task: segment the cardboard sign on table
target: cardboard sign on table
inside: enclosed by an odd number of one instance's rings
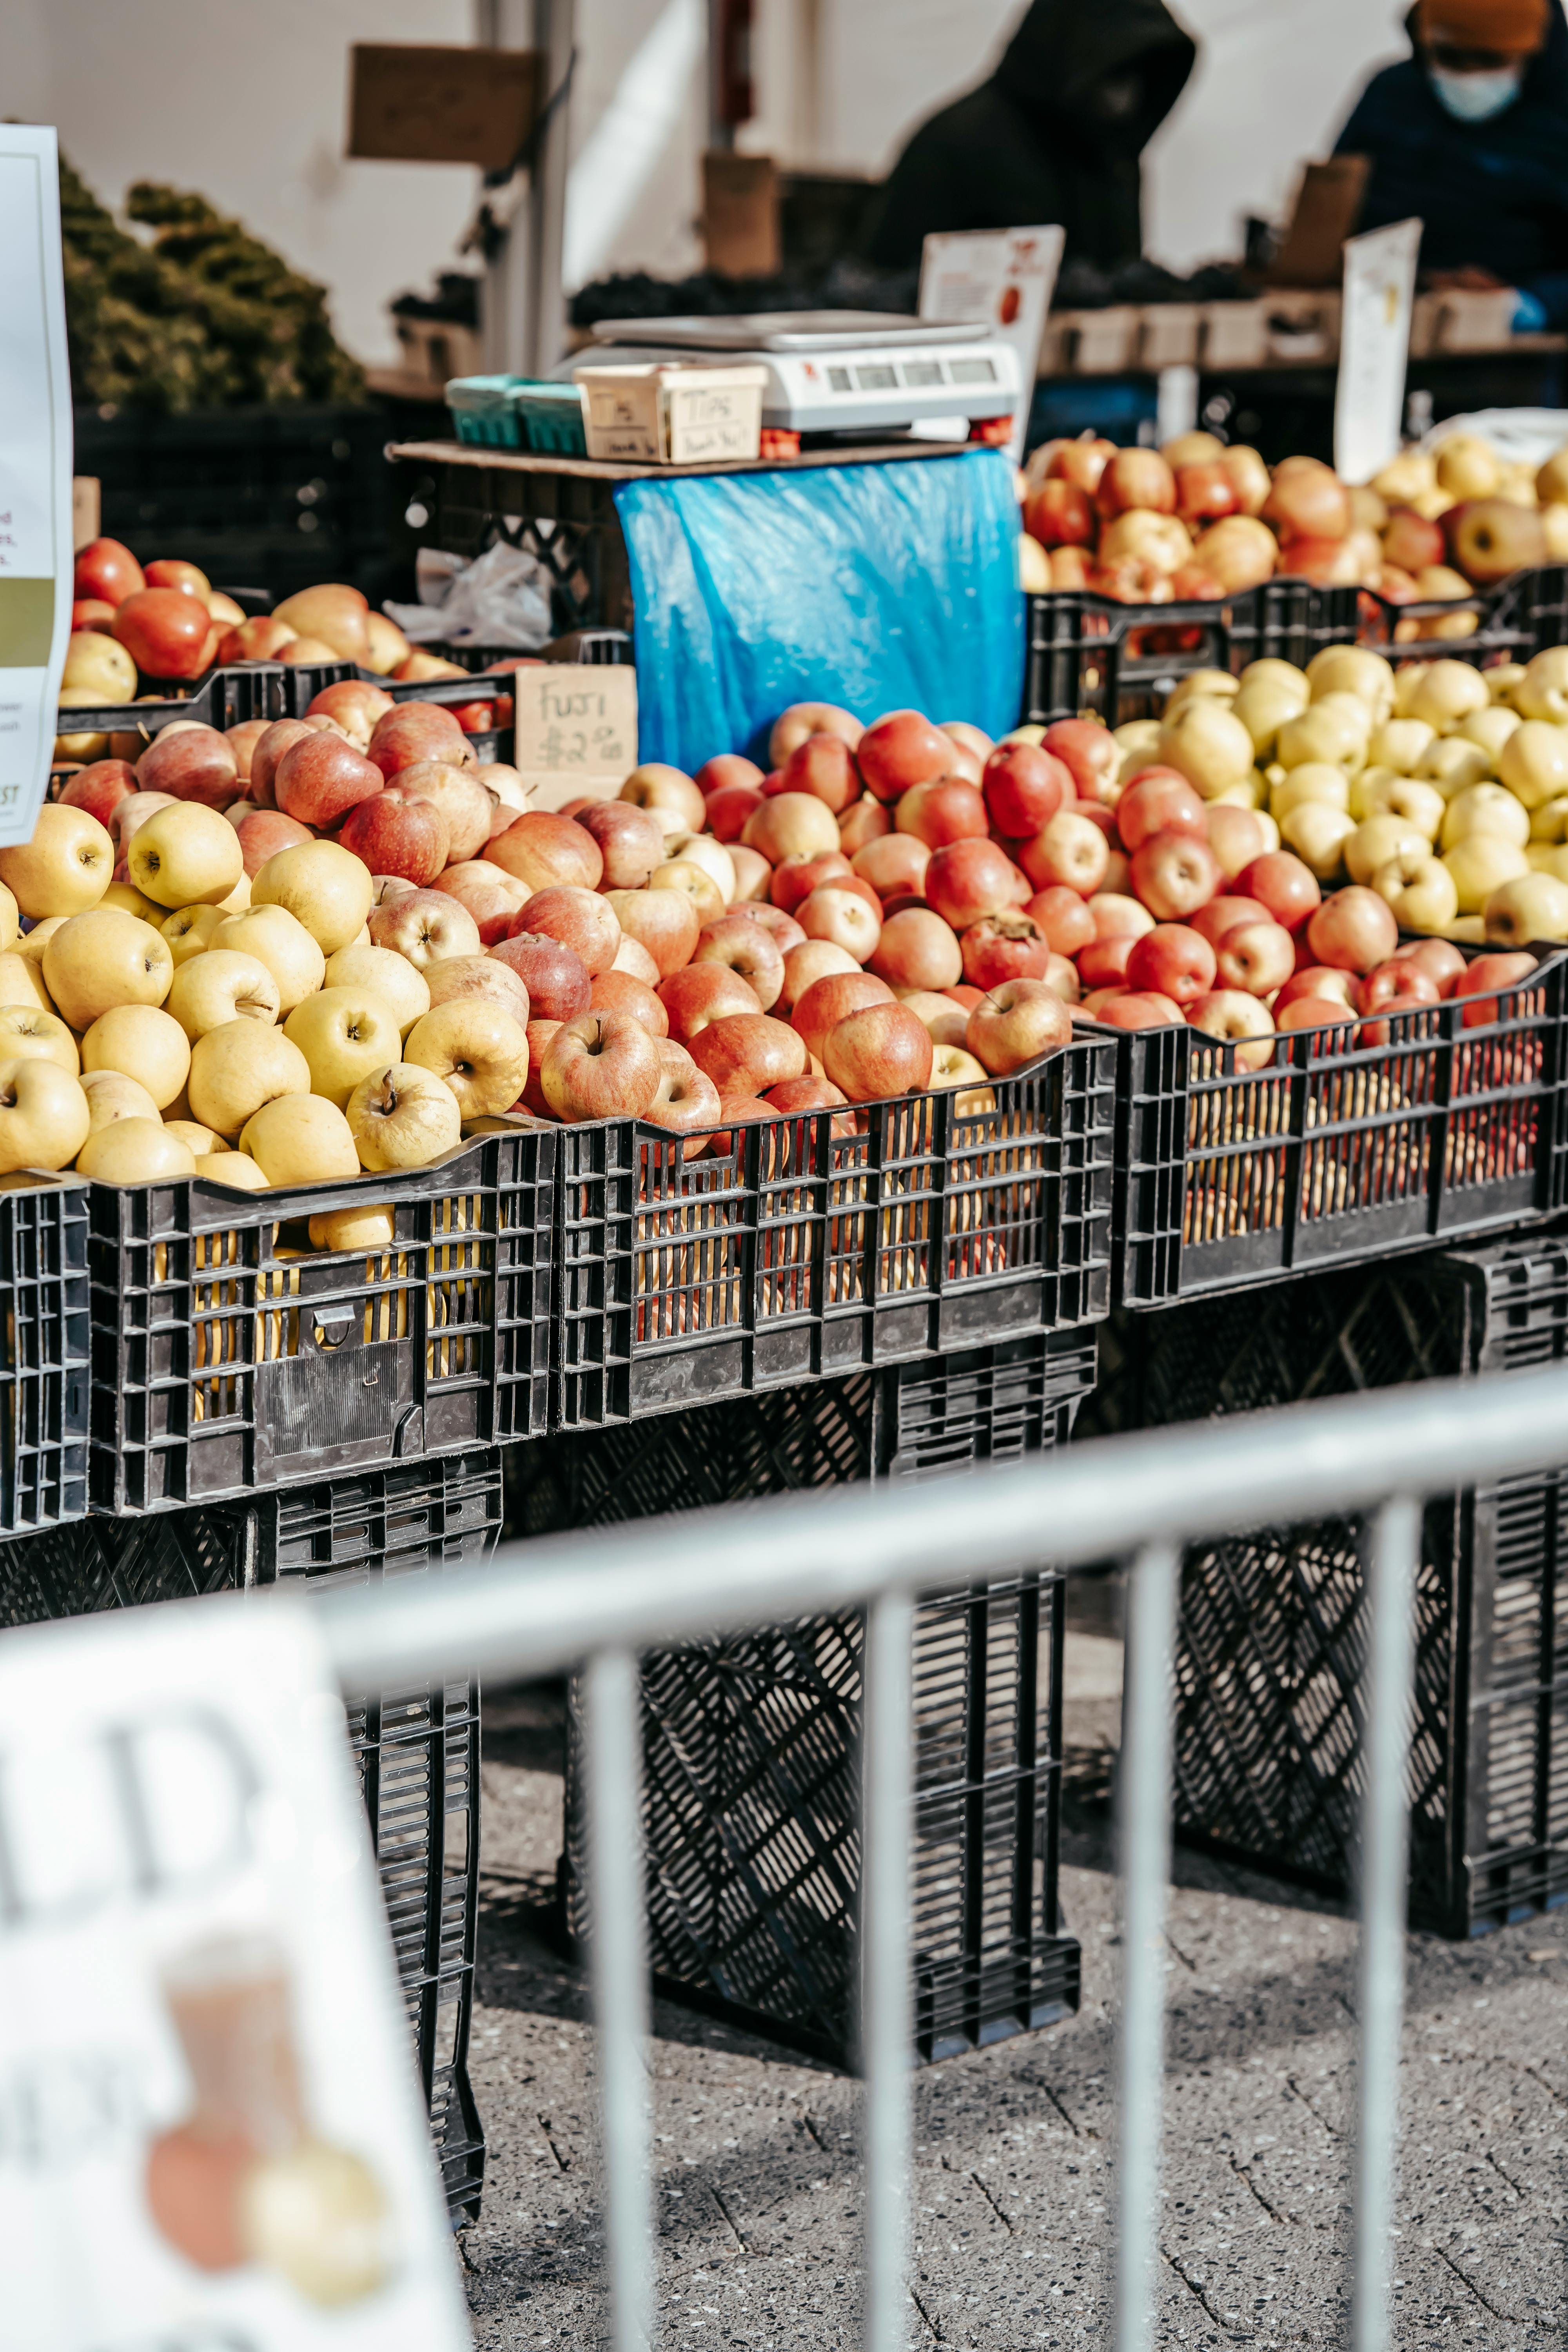
[[[1344,245],[1342,335],[1334,422],[1334,465],[1342,480],[1363,485],[1399,452],[1415,276],[1423,223],[1411,219],[1350,239]]]
[[[46,793],[53,749],[58,691],[69,630],[74,568],[70,384],[66,346],[56,131],[51,128],[0,122],[0,845],[28,841]]]
[[[5,2352],[462,2352],[469,2338],[365,1821],[336,1693],[309,1604],[236,1598],[125,1612],[0,1633],[0,2223]]]
[[[485,171],[508,171],[535,127],[540,105],[541,59],[534,51],[409,44],[353,44],[350,50],[351,85],[348,154],[357,159],[470,163]]]
[[[575,665],[552,662],[511,673],[515,702],[515,767],[532,789],[531,807],[552,811],[579,796],[616,797],[626,777],[637,764],[637,701],[636,671],[628,666]]]
[[[1021,463],[1045,328],[1066,236],[1060,226],[1030,228],[931,234],[923,240],[918,315],[933,322],[988,321],[996,336],[1016,351],[1022,393],[1007,449],[1015,464]]]

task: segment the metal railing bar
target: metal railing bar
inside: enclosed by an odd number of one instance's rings
[[[1133,1562],[1128,1591],[1127,1673],[1119,1786],[1119,1862],[1123,1879],[1121,2032],[1118,2047],[1119,2105],[1118,2225],[1116,2245],[1116,2352],[1144,2352],[1153,2339],[1153,2280],[1157,2243],[1164,2056],[1165,1930],[1171,1853],[1173,1673],[1180,1555],[1173,1544],[1145,1546]]]
[[[339,1678],[353,1694],[460,1674],[543,1675],[566,1669],[595,1645],[643,1648],[856,1607],[897,1584],[917,1594],[1012,1567],[1072,1568],[1161,1542],[1228,1534],[1374,1507],[1392,1491],[1420,1496],[1483,1485],[1568,1458],[1568,1367],[1475,1379],[1427,1383],[1131,1437],[1109,1439],[947,1480],[836,1488],[508,1546],[486,1565],[319,1596],[316,1615]]]
[[[634,1654],[618,1648],[595,1652],[586,1666],[584,1735],[589,1842],[589,1958],[595,2017],[607,2265],[612,2293],[611,2342],[615,2352],[646,2352],[653,2335],[654,2239],[647,2056],[649,2023],[641,1820],[642,1706],[639,1671]]]
[[[863,1666],[862,1803],[863,1869],[861,1897],[859,2013],[864,2092],[865,2183],[865,2310],[863,2342],[867,2352],[903,2352],[907,2342],[909,2233],[912,2140],[911,2074],[913,2032],[910,1876],[912,1837],[912,1601],[907,1591],[896,1589],[874,1601],[868,1611]]]
[[[1352,2343],[1355,2352],[1384,2352],[1389,2340],[1389,2289],[1405,1970],[1408,1815],[1406,1780],[1414,1672],[1414,1606],[1422,1520],[1419,1504],[1399,1496],[1382,1506],[1372,1526],[1368,1566],[1370,1640],[1362,1717],[1365,1774],[1359,1874],[1361,1925],[1358,1956],[1358,2110],[1352,2263]]]

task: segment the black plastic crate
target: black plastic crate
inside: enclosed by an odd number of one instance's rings
[[[1415,1706],[1410,1769],[1412,1920],[1452,1937],[1478,1934],[1568,1899],[1568,1432],[1563,1466],[1427,1504],[1416,1592]],[[1335,1894],[1348,1893],[1363,1780],[1361,1691],[1368,1637],[1359,1526],[1341,1519],[1192,1546],[1184,1556],[1177,1665],[1175,1821],[1183,1838]],[[1568,1232],[1562,1228],[1472,1252],[1435,1254],[1351,1273],[1321,1274],[1259,1296],[1210,1299],[1114,1321],[1103,1354],[1108,1374],[1082,1418],[1096,1433],[1267,1408],[1436,1377],[1464,1377],[1561,1360],[1568,1354]]]
[[[1326,645],[1355,642],[1358,627],[1357,591],[1351,588],[1320,588],[1301,580],[1279,579],[1228,598],[1167,604],[1124,604],[1089,592],[1053,591],[1028,596],[1024,722],[1044,724],[1072,716],[1099,715],[1110,728],[1162,712],[1167,696],[1184,674],[1216,667],[1237,673],[1259,657],[1281,658],[1302,667]]]
[[[474,1139],[430,1167],[247,1194],[197,1177],[130,1187],[91,1185],[89,1248],[92,1363],[89,1483],[92,1508],[116,1516],[172,1509],[307,1478],[542,1433],[547,1423],[555,1135],[521,1129]],[[386,1202],[395,1213],[393,1246],[374,1253],[312,1250],[307,1230],[310,1215]]]
[[[20,1171],[0,1179],[0,1536],[16,1535],[79,1519],[88,1508],[89,1316],[88,1253],[89,1187],[80,1178]]]
[[[1568,951],[1542,950],[1534,975],[1496,997],[1497,1020],[1467,1028],[1463,1017],[1484,999],[1462,999],[1386,1018],[1386,1043],[1343,1045],[1333,1030],[1280,1034],[1263,1069],[1240,1067],[1237,1045],[1211,1042],[1186,1025],[1129,1034],[1119,1055],[1117,1302],[1137,1306],[1264,1282],[1323,1263],[1364,1260],[1550,1216],[1568,1202]]]
[[[859,1873],[858,1760],[863,1619],[857,1613],[815,1619],[644,1658],[644,1801],[652,1970],[660,1991],[842,2063],[852,2056],[855,1927]],[[1031,1570],[922,1601],[914,1634],[916,1772],[913,1899],[917,2049],[925,2060],[945,2057],[1058,2019],[1079,2003],[1079,1945],[1061,1929],[1058,1895],[1061,1745],[1062,1596],[1059,1582]],[[1066,1442],[1079,1402],[1095,1381],[1093,1331],[1012,1341],[925,1366],[895,1368],[522,1450],[513,1457],[511,1524],[526,1534],[634,1520],[653,1513],[863,1479],[940,1476],[983,1460],[1018,1459]],[[586,1931],[582,1810],[575,1744],[569,1744],[566,1853],[562,1874],[564,1924],[574,1939]]]
[[[502,1517],[501,1451],[490,1447],[442,1460],[342,1476],[278,1494],[147,1520],[90,1519],[74,1528],[0,1544],[0,1626],[305,1579],[319,1590],[476,1563],[493,1553]],[[450,2212],[457,2222],[478,2217],[486,2146],[468,2076],[478,1894],[479,1703],[475,1683],[402,1688],[349,1709],[348,1727],[367,1810],[397,1966]]]
[[[1536,652],[1568,642],[1568,565],[1551,564],[1519,572],[1490,590],[1478,590],[1471,598],[1443,602],[1421,601],[1398,605],[1371,591],[1363,591],[1360,642],[1387,654],[1394,660],[1455,658],[1485,667],[1500,661],[1528,663]],[[1476,622],[1469,635],[1455,636],[1440,633],[1437,625],[1468,612]]]
[[[1096,1320],[1109,1307],[1116,1042],[1102,1032],[988,1089],[994,1107],[963,1117],[951,1090],[867,1106],[864,1133],[834,1137],[831,1112],[800,1115],[734,1129],[730,1152],[716,1156],[640,1122],[616,1119],[559,1130],[555,1426],[594,1427],[820,1377]]]
[[[606,476],[566,470],[526,470],[470,461],[478,453],[466,453],[463,460],[403,457],[394,466],[400,504],[421,503],[431,518],[421,532],[425,541],[471,561],[501,541],[536,558],[550,574],[552,625],[558,635],[580,629],[629,631],[633,623],[628,555],[613,499],[614,481]]]

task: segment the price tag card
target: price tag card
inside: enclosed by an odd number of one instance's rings
[[[1399,451],[1416,265],[1423,224],[1415,218],[1346,240],[1343,247],[1343,292],[1342,338],[1334,424],[1335,470],[1350,484],[1364,484]]]
[[[73,574],[71,398],[65,331],[56,131],[51,128],[0,122],[0,845],[26,842],[45,797],[53,748],[58,698],[69,627]]]
[[[513,672],[515,700],[515,767],[532,788],[532,806],[551,811],[581,795],[613,797],[637,763],[637,703],[636,672],[632,667],[547,663]]]
[[[1046,322],[1062,253],[1065,233],[1060,226],[931,234],[923,241],[918,315],[936,322],[989,321],[995,336],[1012,345],[1018,358],[1021,394],[1008,448],[1014,464],[1021,464]]]
[[[233,1599],[126,1612],[0,1634],[0,2219],[6,2352],[457,2352],[470,2342],[362,1804],[346,1744],[343,1714],[308,1604]]]

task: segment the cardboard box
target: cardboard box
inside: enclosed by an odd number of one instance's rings
[[[700,365],[653,362],[576,369],[574,378],[584,394],[584,429],[589,457],[602,460],[661,465],[696,465],[754,459],[760,455],[763,398],[769,373],[762,365]]]
[[[100,535],[100,483],[99,478],[75,477],[72,483],[73,551],[79,552]]]
[[[1267,361],[1268,346],[1267,307],[1262,301],[1217,301],[1204,305],[1200,346],[1200,363],[1208,370],[1247,369],[1261,366]]]
[[[637,704],[636,673],[632,667],[550,662],[513,672],[515,744],[513,764],[532,789],[532,807],[553,811],[578,796],[615,797],[637,761]]]
[[[711,151],[703,156],[703,233],[707,268],[721,274],[737,277],[774,275],[781,266],[778,174],[773,158]]]
[[[1201,312],[1196,304],[1172,303],[1150,305],[1142,311],[1139,362],[1143,368],[1155,372],[1170,366],[1193,365],[1197,362]]]
[[[1305,165],[1289,223],[1268,276],[1270,287],[1339,288],[1342,278],[1342,245],[1355,229],[1370,171],[1369,158],[1345,154]]]
[[[508,170],[534,128],[541,100],[542,61],[534,52],[405,44],[355,44],[351,47],[349,155],[361,159],[464,163],[489,171]]]

